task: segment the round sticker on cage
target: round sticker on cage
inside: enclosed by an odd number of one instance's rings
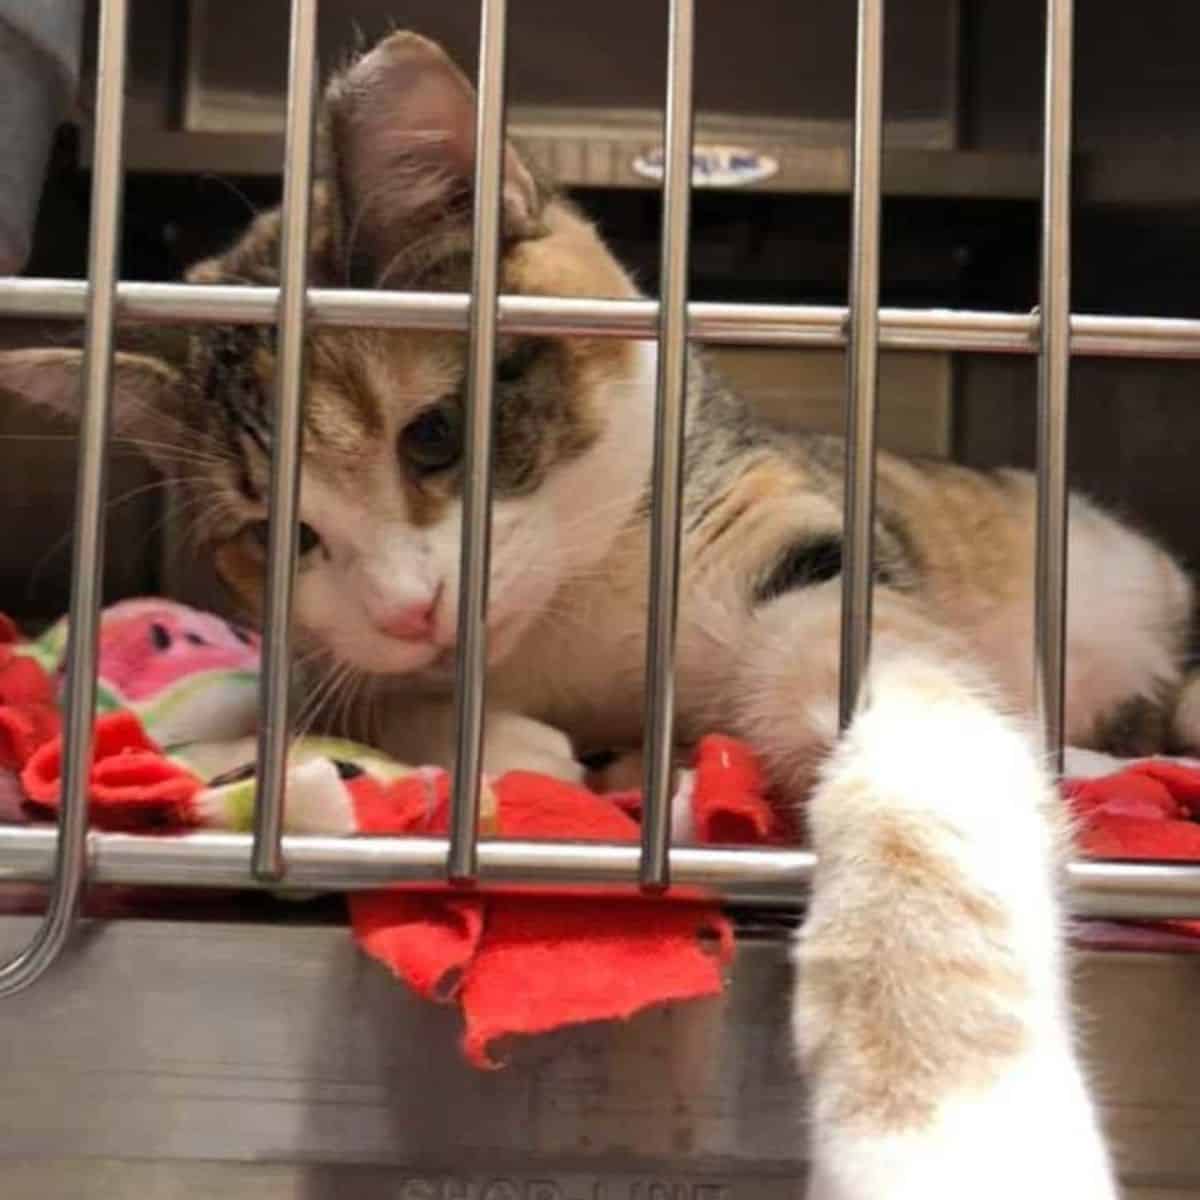
[[[769,179],[778,172],[779,164],[775,158],[744,147],[721,145],[700,145],[693,148],[692,163],[692,182],[695,187],[730,188],[744,186]],[[635,156],[632,165],[633,171],[641,177],[660,183],[664,174],[664,152],[661,146]]]

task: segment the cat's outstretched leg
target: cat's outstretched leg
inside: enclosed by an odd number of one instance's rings
[[[1001,714],[972,674],[930,654],[877,657],[859,716],[825,766],[808,811],[811,838],[819,859],[809,913],[798,942],[793,1032],[811,1088],[812,1200],[1106,1200],[1118,1195],[1091,1097],[1077,1058],[1067,993],[1059,887],[1069,840],[1065,815],[1024,729]]]

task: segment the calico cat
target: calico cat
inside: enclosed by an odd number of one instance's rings
[[[487,764],[494,771],[518,762],[576,778],[578,754],[637,745],[641,732],[649,473],[656,352],[653,344],[615,339],[503,336],[498,347]],[[465,336],[417,331],[319,329],[310,336],[296,620],[300,639],[338,662],[385,680],[377,738],[400,758],[447,759],[449,734],[448,691],[456,625]],[[678,691],[680,740],[720,727],[750,739],[783,785],[801,792],[834,738],[842,529],[842,449],[838,438],[782,434],[757,423],[696,355],[692,365],[687,433]],[[458,291],[468,284],[474,97],[470,85],[438,48],[412,35],[394,35],[335,76],[326,93],[322,137],[327,170],[315,189],[312,284]],[[982,663],[1013,704],[1030,696],[1034,483],[1024,472],[975,473],[956,466],[879,456],[874,653],[882,657],[919,646]],[[260,604],[275,337],[271,327],[206,326],[167,349],[148,347],[118,357],[116,426],[177,477],[201,543],[244,608]],[[1154,543],[1077,496],[1071,502],[1066,736],[1072,743],[1120,750],[1153,748],[1170,733],[1191,744],[1195,730],[1175,727],[1175,703],[1191,615],[1192,587],[1178,565]],[[628,298],[638,291],[589,223],[510,146],[506,153],[502,290],[515,294]],[[189,271],[193,283],[276,284],[279,212],[259,216],[231,249]],[[48,348],[0,357],[0,386],[69,411],[77,405],[77,354]]]
[[[1037,1195],[1112,1195],[1068,1035],[1052,885],[1059,823],[1033,753],[1002,713],[1030,696],[1034,486],[1028,474],[879,457],[873,669],[866,707],[836,755],[843,453],[838,438],[784,434],[759,424],[695,354],[690,365],[678,660],[678,732],[682,743],[717,728],[749,739],[782,791],[799,796],[818,784],[812,812],[822,864],[802,950],[800,1044],[816,1080],[817,1184],[822,1197],[984,1195],[993,1169],[1012,1135],[1043,1145],[1050,1123],[1079,1134],[1089,1186],[1033,1187]],[[486,770],[522,766],[576,779],[589,752],[637,746],[641,735],[648,553],[647,521],[656,356],[654,345],[617,339],[502,336],[498,344]],[[310,334],[295,622],[302,643],[374,680],[375,742],[405,761],[450,761],[450,688],[457,610],[465,336],[421,331],[319,329]],[[323,178],[314,186],[312,285],[463,291],[469,277],[475,94],[441,49],[410,33],[391,35],[332,79],[322,111]],[[117,359],[116,427],[179,480],[219,573],[248,610],[260,606],[274,355],[273,329],[211,326],[192,331],[179,349],[124,351]],[[1150,540],[1077,495],[1071,499],[1066,734],[1072,743],[1129,751],[1197,741],[1193,704],[1178,705],[1193,589],[1177,562]],[[523,295],[632,298],[638,289],[584,217],[511,146],[506,147],[501,290]],[[0,387],[64,411],[76,411],[80,361],[74,351],[47,349],[0,354]],[[262,214],[230,249],[190,271],[193,283],[277,284],[280,215]],[[1066,1107],[1037,1124],[1047,1096]],[[904,1167],[908,1152],[938,1161]]]

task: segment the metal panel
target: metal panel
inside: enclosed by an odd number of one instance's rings
[[[12,1178],[61,1181],[106,1159],[101,1178],[154,1181],[142,1196],[202,1195],[222,1181],[236,1197],[257,1177],[274,1196],[392,1195],[424,1200],[718,1200],[800,1196],[803,1092],[789,1062],[785,1033],[789,971],[781,932],[744,932],[725,999],[647,1013],[627,1023],[564,1032],[515,1048],[511,1067],[496,1073],[476,1073],[459,1058],[457,1015],[417,1000],[353,948],[344,928],[116,921],[85,927],[56,973],[0,1010],[0,1166],[10,1200]],[[1111,1129],[1130,1185],[1200,1190],[1200,1074],[1192,1014],[1200,978],[1200,957],[1097,952],[1083,958],[1079,987]],[[30,920],[0,921],[0,951],[27,938]],[[155,1160],[157,1168],[117,1167],[119,1159]],[[290,1170],[252,1171],[251,1163],[294,1163]],[[49,1196],[77,1195],[56,1182]],[[199,1160],[242,1166],[200,1168]]]
[[[1200,562],[1200,524],[1196,519],[1195,447],[1200,436],[1200,411],[1194,402],[1200,391],[1200,370],[1195,363],[1106,362],[1087,360],[1073,363],[1069,431],[1071,483],[1121,512],[1131,513],[1189,562]],[[1032,361],[983,355],[960,364],[961,391],[955,413],[957,461],[987,469],[999,466],[1031,466],[1033,462],[1035,385]]]
[[[515,130],[573,145],[585,155],[598,130],[608,130],[626,150],[626,161],[661,137],[659,120],[666,63],[666,4],[616,0],[601,7],[575,6],[568,20],[554,0],[515,0],[511,6],[511,96]],[[737,7],[707,6],[697,26],[697,109],[746,130],[745,118],[765,118],[800,125],[803,140],[812,145],[848,144],[853,88],[854,9],[848,5],[791,6],[768,0],[751,0]],[[286,27],[286,0],[253,0],[234,6],[212,0],[191,0],[185,54],[184,127],[195,131],[263,134],[283,129],[284,56],[279,31]],[[909,0],[887,47],[896,78],[889,94],[889,140],[909,148],[948,149],[953,146],[958,93],[958,0]],[[331,66],[354,47],[356,27],[369,42],[399,20],[438,41],[472,74],[478,51],[478,26],[473,5],[447,5],[440,0],[410,0],[399,14],[394,0],[341,0],[322,16],[321,60]]]
[[[714,1181],[686,1174],[610,1176],[555,1172],[553,1178],[512,1176],[501,1172],[468,1178],[419,1175],[399,1169],[344,1166],[223,1163],[159,1163],[123,1160],[51,1160],[5,1162],[5,1200],[93,1200],[97,1197],[135,1197],[139,1200],[382,1200],[596,1200],[801,1200],[803,1185],[791,1180]],[[1194,1190],[1125,1188],[1123,1200],[1193,1200]]]
[[[765,419],[777,426],[798,431],[840,433],[844,426],[846,356],[838,351],[737,348],[713,348],[708,355],[722,376]],[[889,353],[880,356],[879,446],[890,451],[911,455],[945,458],[950,456],[953,406],[953,361],[950,355],[929,353]]]
[[[890,153],[885,156],[885,188],[908,195],[1038,196],[1040,0],[995,0],[963,6],[949,0],[910,3],[888,39]],[[205,6],[217,14],[207,29],[191,24],[195,42],[175,45],[177,4],[140,0],[134,6],[130,116],[138,135],[129,148],[131,170],[275,175],[280,161],[285,60],[283,0]],[[801,192],[847,192],[852,4],[786,6],[758,0],[750,6],[712,6],[701,48],[699,139],[711,142],[746,141],[781,164],[777,177],[749,187]],[[662,61],[660,7],[627,1],[573,11],[569,27],[546,0],[523,0],[518,9],[513,131],[570,185],[649,187],[630,167],[636,154],[656,140]],[[1196,108],[1200,80],[1190,52],[1200,29],[1200,9],[1179,3],[1162,7],[1153,22],[1116,0],[1096,0],[1079,16],[1079,198],[1085,202],[1193,207],[1198,183]],[[327,6],[322,61],[334,63],[350,42],[353,20],[373,35],[397,17],[396,0],[344,0]],[[474,8],[435,0],[408,0],[403,22],[444,37],[468,57],[473,54]],[[185,84],[177,95],[175,71],[182,59]],[[966,12],[966,30],[958,31],[958,8]]]
[[[135,5],[130,114],[139,135],[130,146],[132,170],[275,175],[281,158],[284,107],[286,0],[253,0],[235,5],[190,0],[185,38],[168,4],[146,0]],[[751,7],[710,6],[697,32],[698,139],[705,144],[745,147],[778,163],[774,176],[742,185],[753,190],[844,192],[848,187],[849,116],[852,99],[853,10],[849,5],[782,6],[771,0],[752,0]],[[567,185],[648,188],[655,184],[633,166],[640,155],[661,143],[660,112],[665,65],[665,5],[629,0],[572,10],[569,22],[551,0],[523,0],[513,5],[512,106],[509,129],[531,155]],[[952,194],[1033,195],[1038,167],[1034,155],[983,156],[953,154],[957,133],[959,31],[957,0],[911,0],[887,47],[894,82],[889,94],[889,186],[908,193],[949,190]],[[343,0],[323,7],[319,51],[326,67],[342,60],[355,44],[356,29],[371,39],[396,24],[395,0]],[[433,0],[409,0],[401,21],[444,43],[469,72],[474,69],[478,27],[473,6]]]

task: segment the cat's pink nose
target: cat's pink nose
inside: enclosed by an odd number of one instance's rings
[[[377,622],[378,629],[387,636],[401,640],[416,641],[428,640],[434,632],[434,612],[437,598],[431,601],[421,601],[396,610]]]

